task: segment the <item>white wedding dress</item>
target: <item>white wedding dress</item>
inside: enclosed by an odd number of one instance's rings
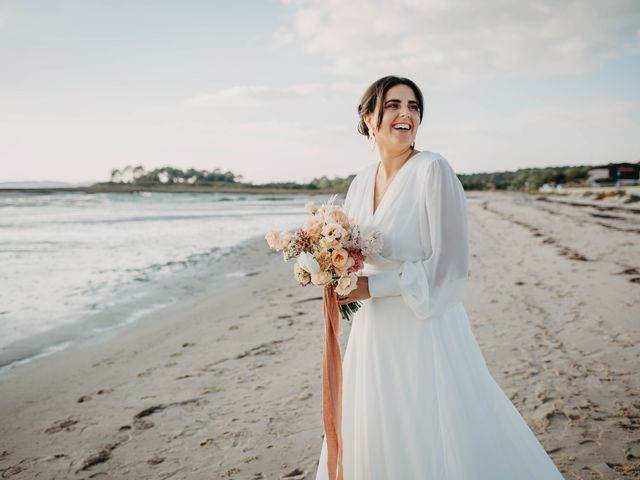
[[[563,477],[517,410],[492,377],[471,329],[462,301],[468,277],[469,261],[466,200],[462,186],[446,159],[435,153],[423,151],[410,158],[396,174],[374,214],[373,209],[374,184],[378,163],[366,167],[353,180],[345,201],[346,213],[362,227],[374,227],[382,232],[384,244],[381,254],[369,257],[361,274],[368,276],[371,297],[354,316],[343,360],[342,440],[344,480],[555,480]],[[322,446],[316,480],[328,480],[326,438]]]

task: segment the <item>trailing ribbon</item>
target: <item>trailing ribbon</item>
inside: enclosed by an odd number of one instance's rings
[[[342,365],[339,341],[339,332],[340,322],[339,307],[334,285],[324,287],[323,294],[324,340],[323,353],[323,413],[325,436],[327,447],[328,474],[330,480],[343,480],[341,422],[342,424]]]

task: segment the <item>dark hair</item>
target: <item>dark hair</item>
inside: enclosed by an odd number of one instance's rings
[[[369,130],[363,118],[366,115],[373,115],[377,105],[381,105],[385,95],[388,90],[397,85],[401,84],[409,86],[413,91],[416,97],[418,103],[420,116],[420,124],[422,121],[424,110],[424,100],[422,92],[414,82],[406,78],[394,76],[386,76],[376,81],[369,86],[363,95],[357,109],[360,120],[357,128],[358,132],[365,136],[369,137]],[[376,128],[381,125],[384,110],[380,107],[376,123]]]

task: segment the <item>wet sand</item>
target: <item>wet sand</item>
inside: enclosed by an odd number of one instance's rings
[[[321,396],[321,305],[319,289],[297,287],[281,254],[270,252],[262,240],[255,240],[220,262],[220,278],[188,304],[172,305],[92,344],[83,344],[16,367],[0,376],[0,478],[23,479],[171,479],[313,479],[322,441]],[[554,203],[519,194],[471,192],[469,207],[472,255],[471,280],[465,304],[474,331],[493,376],[514,403],[567,479],[603,479],[640,478],[640,378],[639,367],[640,313],[640,215],[630,211],[603,212],[593,207]],[[342,339],[343,349],[350,329],[343,322]],[[223,274],[244,271],[244,276]]]

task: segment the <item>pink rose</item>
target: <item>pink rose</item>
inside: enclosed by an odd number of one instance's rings
[[[360,249],[347,249],[350,258],[354,260],[352,271],[355,272],[359,271],[363,268],[364,264],[365,258]]]

